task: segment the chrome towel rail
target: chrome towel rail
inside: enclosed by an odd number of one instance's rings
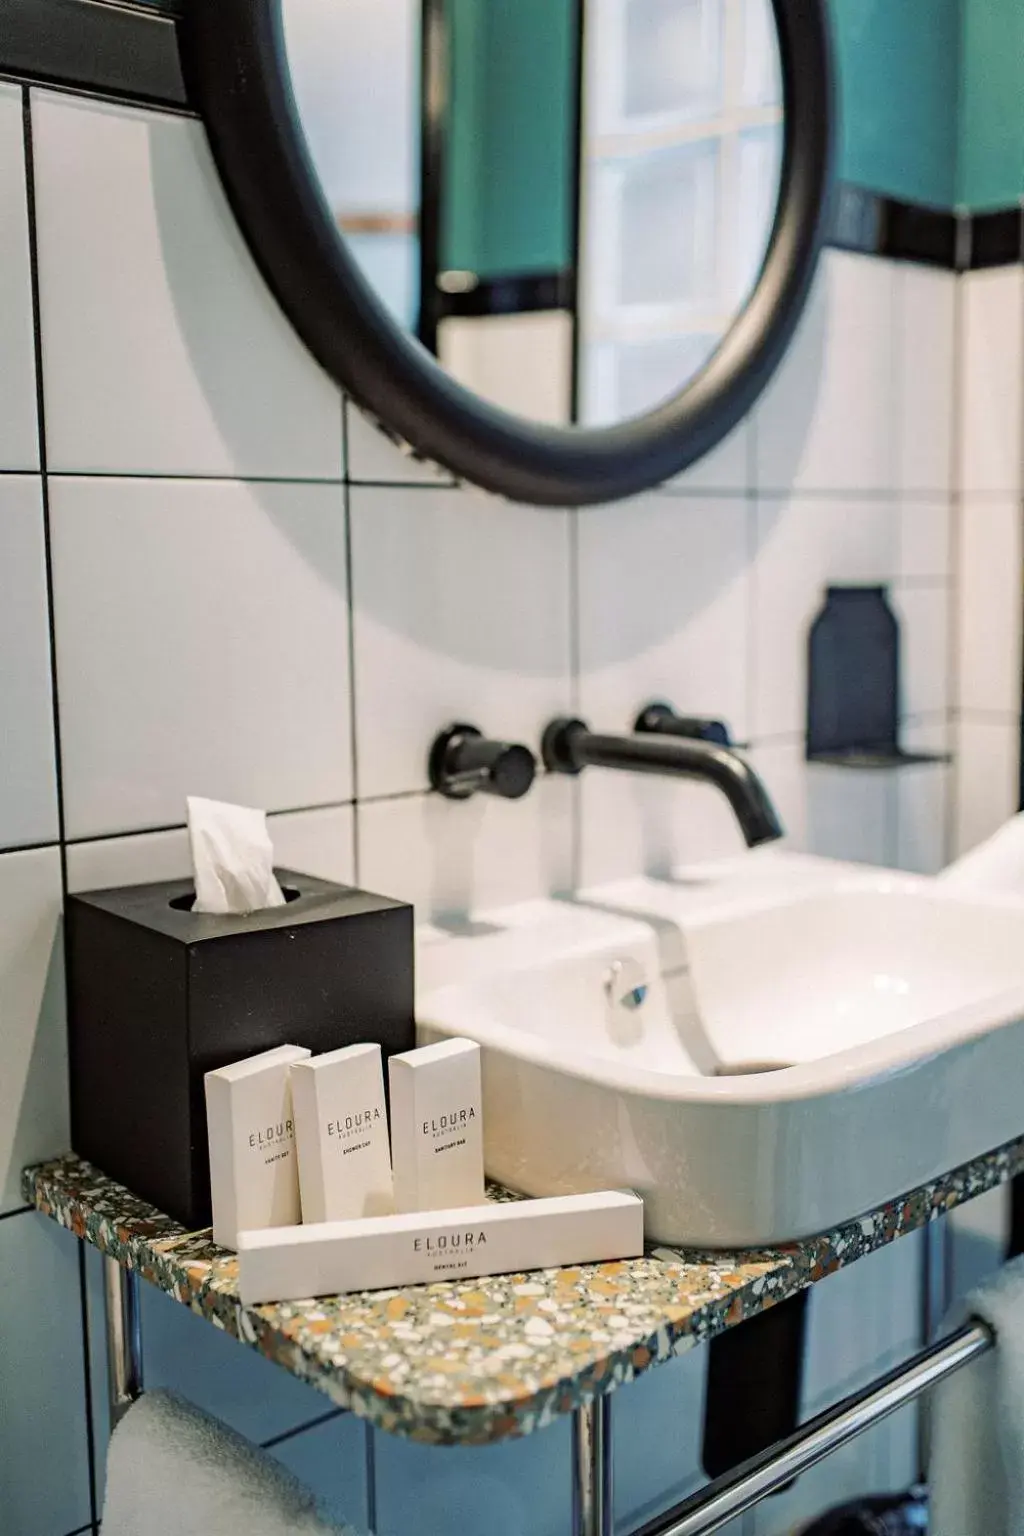
[[[994,1347],[994,1336],[984,1324],[974,1322],[924,1350],[859,1393],[852,1394],[813,1419],[779,1445],[642,1527],[634,1536],[709,1536],[727,1523],[917,1397]]]

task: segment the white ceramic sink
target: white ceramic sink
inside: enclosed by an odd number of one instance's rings
[[[512,1187],[537,1196],[627,1185],[644,1195],[648,1237],[667,1243],[729,1248],[780,1242],[830,1229],[1024,1133],[1024,900],[965,896],[941,882],[775,853],[688,871],[672,881],[639,880],[586,893],[574,903],[542,903],[496,915],[472,935],[421,943],[420,1037],[467,1035],[483,1046],[487,1172]]]

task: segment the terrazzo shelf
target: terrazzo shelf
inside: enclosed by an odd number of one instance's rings
[[[701,1254],[655,1247],[643,1259],[247,1308],[237,1300],[237,1257],[215,1246],[209,1230],[190,1233],[73,1154],[25,1171],[23,1184],[26,1201],[181,1303],[380,1429],[431,1444],[485,1444],[529,1434],[692,1346],[736,1324],[1024,1171],[1023,1137],[825,1235],[764,1252]],[[492,1186],[492,1199],[517,1198]]]

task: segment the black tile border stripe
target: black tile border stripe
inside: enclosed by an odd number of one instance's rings
[[[191,107],[179,60],[176,31],[179,0],[3,0],[3,26],[0,30],[0,76],[96,95],[115,101],[181,112]],[[922,264],[950,271],[975,270],[1024,262],[1024,208],[1020,205],[971,215],[888,197],[845,182],[838,188],[828,245],[841,250]],[[449,298],[453,312],[468,312],[486,301],[489,313],[498,295],[480,293]],[[534,308],[542,297],[531,290]]]
[[[1009,265],[1024,261],[1024,205],[977,214],[970,219],[970,248],[965,266],[973,270]]]
[[[2,32],[0,36],[0,71],[22,79],[75,87],[131,102],[180,108],[189,105],[180,64],[174,13],[166,6],[123,3],[119,0],[4,0]]]

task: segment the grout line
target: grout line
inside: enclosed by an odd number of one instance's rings
[[[568,514],[569,578],[568,602],[569,608],[569,692],[571,715],[579,717],[581,706],[581,664],[582,648],[581,615],[580,508],[571,508]],[[583,846],[583,792],[578,775],[569,792],[570,816],[569,880],[572,891],[579,888],[583,878],[584,853]]]
[[[1024,808],[1024,633],[1022,633],[1020,644],[1020,656],[1021,676],[1019,688],[1020,723],[1018,733],[1018,783],[1017,810]],[[1021,418],[1019,422],[1018,473],[1020,495],[1017,508],[1018,532],[1024,519],[1024,400],[1022,400]],[[1024,345],[1024,294],[1020,301],[1019,330],[1018,334]],[[1024,238],[1024,223],[1020,231]],[[1018,590],[1020,590],[1020,578],[1018,574]],[[1018,357],[1018,370],[1022,361]],[[1024,596],[1020,604],[1024,607]]]
[[[78,1259],[84,1392],[87,1409],[85,1421],[89,1504],[94,1526],[99,1518],[96,1471],[97,1438],[92,1407],[93,1396],[92,1383],[92,1368],[90,1354],[90,1323],[88,1310],[86,1260],[86,1245],[81,1241],[78,1245]]]
[[[348,703],[350,734],[350,761],[351,783],[354,807],[360,784],[358,756],[355,608],[353,556],[352,501],[350,482],[348,478],[349,466],[348,400],[343,394],[340,401],[341,415],[342,453],[345,476],[343,487],[343,505],[346,570]],[[358,887],[361,882],[361,857],[360,820],[357,806],[353,809],[352,830],[353,882]]]
[[[365,1421],[365,1471],[367,1527],[372,1536],[376,1536],[378,1524],[377,1475],[376,1462],[376,1433],[373,1426],[369,1421]]]
[[[98,1531],[98,1526],[91,1522],[83,1526],[79,1527],[67,1534],[67,1536],[91,1536]]]
[[[961,680],[961,645],[963,626],[962,534],[964,513],[963,474],[964,398],[965,380],[964,361],[966,320],[964,278],[962,273],[955,283],[953,303],[954,344],[953,353],[953,418],[949,452],[951,496],[947,556],[950,574],[950,612],[947,627],[947,745],[954,755],[954,764],[945,803],[944,850],[946,863],[959,854],[957,833],[963,786],[963,769],[960,760],[958,724]]]
[[[428,785],[424,785],[420,788],[367,796],[358,799],[353,803],[357,806],[369,806],[411,800],[426,799],[434,794]]]
[[[47,439],[43,369],[43,355],[35,187],[35,176],[30,94],[26,88],[22,96],[25,176],[29,245],[31,298],[33,310],[34,361],[36,381],[37,426],[44,543],[45,574],[50,662],[51,699],[58,829],[63,894],[67,894],[66,836],[56,637],[51,521],[49,499]]]
[[[263,484],[293,486],[306,486],[313,485],[339,487],[345,483],[342,476],[261,475],[173,472],[158,470],[53,470],[49,472],[52,479],[61,480],[169,481],[190,483],[239,484]]]
[[[315,1417],[310,1420],[261,1442],[261,1449],[271,1449],[298,1437],[307,1432],[332,1422],[342,1417],[349,1416],[350,1410],[343,1408],[335,1408]]]
[[[749,418],[745,447],[746,475],[747,482],[746,493],[746,688],[745,692],[746,718],[743,735],[753,743],[758,702],[758,663],[757,624],[759,589],[757,562],[759,547],[758,494],[756,486],[757,444],[757,413],[752,411]]]
[[[24,1205],[9,1210],[0,1212],[0,1221],[27,1214],[31,1214],[36,1208],[30,1205]]]
[[[112,832],[87,834],[64,839],[68,848],[91,844],[116,841],[131,837],[151,836],[187,830],[187,823],[183,821],[170,824],[154,825],[124,829]],[[355,801],[351,799],[274,809],[266,812],[272,828],[275,818],[349,808],[355,805]]]
[[[61,845],[59,837],[40,842],[0,846],[0,858],[13,854],[60,849]]]

